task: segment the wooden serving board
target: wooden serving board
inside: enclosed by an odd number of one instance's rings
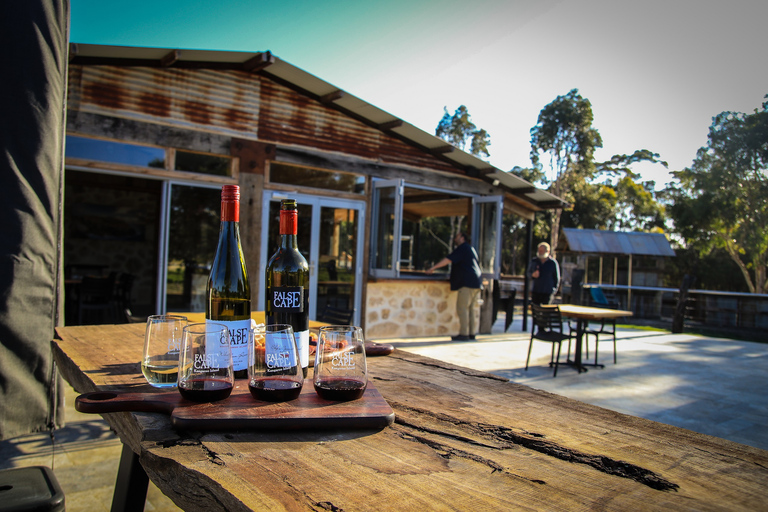
[[[395,413],[370,381],[361,399],[345,402],[326,401],[318,396],[310,378],[305,380],[300,396],[296,400],[275,403],[255,400],[249,392],[246,380],[237,380],[231,395],[227,399],[210,403],[197,403],[183,399],[176,389],[146,393],[136,392],[100,391],[82,394],[75,401],[75,410],[85,413],[135,412],[153,412],[169,414],[175,428],[185,430],[215,430],[220,431],[273,430],[368,429],[380,429],[393,424]]]

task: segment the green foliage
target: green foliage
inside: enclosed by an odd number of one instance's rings
[[[593,115],[590,102],[579,94],[577,89],[572,89],[567,95],[559,96],[541,110],[537,123],[531,130],[531,161],[535,167],[540,167],[541,152],[549,155],[551,168],[555,171],[555,177],[551,182],[554,193],[566,199],[576,181],[591,178],[595,171],[594,159],[593,155],[596,148],[602,147],[602,140],[598,130],[592,127]]]
[[[554,177],[548,180],[550,192],[567,201],[572,202],[574,189],[578,183],[592,178],[595,172],[594,153],[596,148],[602,147],[602,140],[598,131],[592,127],[593,115],[590,102],[579,94],[577,89],[572,89],[567,95],[559,96],[541,110],[537,123],[531,130],[531,160],[535,168],[541,168],[540,159],[542,153],[549,155],[549,166],[554,172]],[[557,248],[562,210],[553,211],[550,237],[552,249]]]
[[[461,105],[451,117],[446,106],[444,109],[444,114],[436,129],[436,135],[441,138],[460,149],[467,151],[476,156],[491,156],[487,147],[491,145],[489,134],[483,129],[478,129],[475,124],[471,121],[471,117],[466,106]]]
[[[678,232],[689,246],[702,255],[710,254],[715,248],[724,249],[740,270],[749,290],[754,293],[768,293],[766,273],[768,266],[768,157],[768,100],[751,114],[724,112],[714,118],[708,137],[708,145],[700,149],[691,167],[673,173],[680,183],[670,186],[665,192],[670,203],[668,209]]]

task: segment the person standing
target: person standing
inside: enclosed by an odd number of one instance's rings
[[[447,256],[427,270],[427,274],[432,274],[437,269],[451,264],[450,279],[450,291],[458,291],[456,307],[460,325],[459,334],[451,337],[456,341],[465,341],[475,339],[475,319],[474,310],[481,287],[481,272],[477,253],[470,243],[470,239],[466,233],[460,232],[454,238],[455,249]]]
[[[550,257],[550,244],[543,242],[538,245],[537,252],[537,257],[533,258],[528,267],[527,275],[533,280],[531,298],[531,303],[539,305],[546,304],[551,304],[559,287],[560,281],[560,275],[559,266],[556,260]]]

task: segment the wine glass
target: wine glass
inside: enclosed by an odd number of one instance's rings
[[[304,380],[303,373],[299,358],[298,348],[292,327],[287,324],[275,324],[266,326],[260,325],[251,330],[249,338],[249,363],[248,367],[249,379],[249,389],[253,397],[258,400],[274,402],[288,401],[298,398],[301,392]]]
[[[231,394],[234,384],[234,374],[229,335],[229,331],[225,325],[211,322],[189,324],[183,330],[183,337],[179,363],[179,371],[178,388],[181,395],[186,399],[198,402],[210,402],[225,399]]]
[[[321,327],[315,355],[313,384],[316,391],[320,397],[327,400],[340,401],[354,400],[362,397],[367,385],[367,367],[362,328],[354,326],[337,325]]]
[[[179,360],[179,353],[181,346],[183,331],[188,322],[187,317],[176,315],[153,315],[148,317],[146,327],[141,368],[143,374],[150,385],[157,388],[167,388],[176,387],[177,383]]]

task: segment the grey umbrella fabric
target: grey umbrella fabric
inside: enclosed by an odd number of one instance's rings
[[[0,80],[0,440],[59,426],[63,421],[61,415],[63,399],[52,358],[50,342],[61,309],[57,300],[60,278],[61,207],[63,176],[63,153],[69,14],[69,0],[26,0],[0,2],[0,67],[3,71]]]

